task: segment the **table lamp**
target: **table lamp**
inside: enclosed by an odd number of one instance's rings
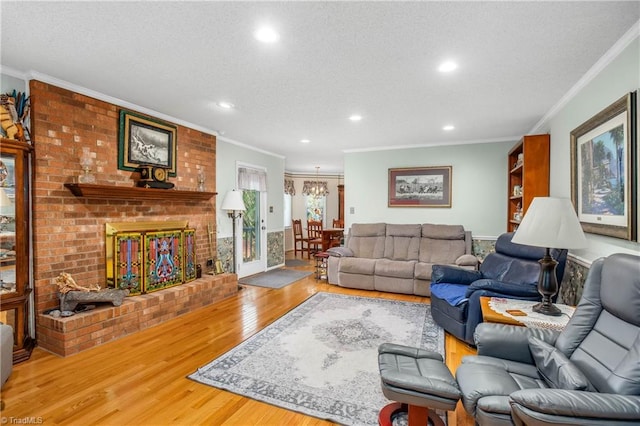
[[[228,215],[232,220],[233,244],[233,272],[236,273],[236,220],[242,217],[242,212],[246,210],[242,195],[242,191],[232,190],[226,193],[221,205],[221,209],[227,211]]]
[[[572,204],[569,199],[546,197],[537,197],[533,200],[512,239],[513,243],[546,248],[546,254],[540,261],[540,274],[538,284],[538,289],[543,301],[533,307],[533,311],[546,315],[557,316],[562,313],[551,301],[552,297],[557,293],[559,288],[556,276],[556,267],[558,263],[550,254],[550,248],[563,249],[574,249],[586,247],[587,242]]]

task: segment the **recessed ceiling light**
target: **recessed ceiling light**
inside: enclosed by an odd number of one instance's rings
[[[217,102],[217,104],[220,108],[227,109],[233,109],[234,107],[235,106],[231,103],[223,101],[219,102]]]
[[[455,129],[455,126],[451,125],[445,125],[443,128],[443,130],[447,131],[451,131]]]
[[[450,61],[446,61],[441,64],[438,69],[440,72],[444,72],[444,73],[453,71],[453,70],[457,69],[458,65],[454,62]]]
[[[254,34],[255,38],[260,41],[264,43],[273,43],[279,40],[279,35],[273,28],[265,26],[258,29]]]
[[[362,120],[362,116],[356,114],[349,116],[349,120],[356,122]]]
[[[301,140],[300,141],[300,142],[306,144],[310,143],[310,140],[308,139],[303,139]]]

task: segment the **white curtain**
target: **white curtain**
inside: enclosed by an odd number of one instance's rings
[[[238,189],[245,190],[254,190],[262,192],[267,192],[266,172],[262,170],[253,169],[244,167],[238,167]]]

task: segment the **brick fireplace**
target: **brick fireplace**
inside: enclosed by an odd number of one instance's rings
[[[177,125],[177,177],[170,180],[175,184],[175,196],[156,200],[129,194],[124,197],[77,196],[65,186],[76,182],[81,172],[79,161],[83,148],[88,148],[94,158],[96,183],[111,188],[133,188],[135,174],[118,169],[118,130],[120,106],[102,101],[33,79],[30,83],[31,109],[31,136],[35,149],[33,161],[33,278],[35,290],[36,339],[41,347],[63,355],[74,353],[91,345],[90,340],[95,345],[151,325],[228,296],[237,290],[235,275],[207,276],[183,285],[128,299],[120,308],[101,307],[94,313],[84,313],[62,320],[55,320],[41,313],[59,305],[55,278],[62,272],[70,273],[78,284],[106,287],[105,226],[108,222],[188,221],[189,227],[195,230],[195,255],[198,263],[204,263],[216,249],[216,238],[208,239],[209,227],[215,236],[215,196],[206,199],[189,197],[196,189],[200,171],[205,175],[205,191],[215,193],[216,136]]]

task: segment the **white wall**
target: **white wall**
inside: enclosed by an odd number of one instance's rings
[[[354,223],[382,222],[393,223],[418,223],[461,224],[475,236],[496,236],[506,231],[507,164],[507,153],[517,141],[480,144],[445,146],[351,153],[345,154],[345,228]],[[425,166],[452,166],[452,208],[388,207],[388,168],[421,167]]]
[[[228,142],[218,137],[216,147],[216,192],[218,193],[216,201],[218,238],[232,237],[232,223],[225,212],[219,208],[227,191],[231,190],[236,188],[236,162],[239,161],[244,164],[249,164],[265,168],[267,173],[267,213],[266,222],[267,232],[282,231],[284,227],[283,221],[284,165],[284,157],[268,154],[239,145]],[[273,212],[268,211],[273,206]]]
[[[551,178],[550,195],[557,197],[571,198],[571,185],[570,132],[611,104],[626,94],[640,88],[640,39],[637,37],[594,78],[584,87],[562,108],[551,118],[542,130],[551,134]],[[586,234],[590,246],[583,250],[573,250],[572,254],[590,262],[598,258],[617,252],[624,252],[640,254],[640,244],[615,238],[605,237],[593,234]]]

